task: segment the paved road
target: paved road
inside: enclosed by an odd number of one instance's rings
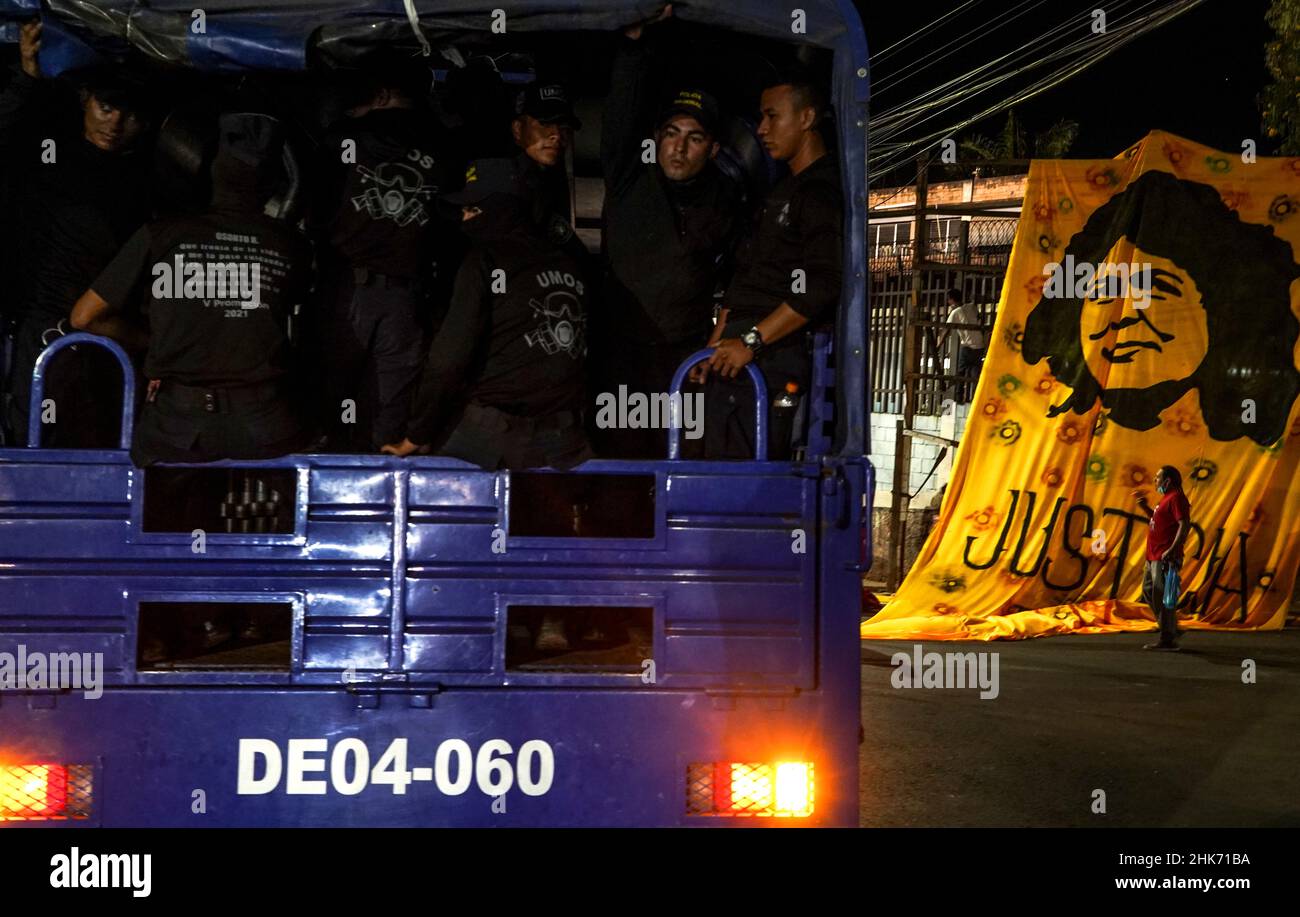
[[[862,646],[862,711],[866,739],[861,752],[861,824],[869,826],[1300,826],[1300,628],[1270,634],[1188,633],[1183,654],[1142,652],[1148,634],[1062,637],[1015,642],[923,644],[926,652],[998,652],[999,697],[981,701],[976,690],[898,689],[891,686],[891,655],[914,644],[871,640]],[[1243,659],[1257,662],[1257,683],[1242,684]],[[1091,813],[1094,789],[1105,790],[1106,815]]]

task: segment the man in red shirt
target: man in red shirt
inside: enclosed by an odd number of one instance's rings
[[[1183,544],[1190,529],[1190,505],[1181,488],[1181,473],[1171,466],[1163,466],[1156,474],[1155,485],[1162,498],[1153,511],[1143,491],[1132,492],[1139,506],[1149,519],[1146,560],[1143,583],[1143,600],[1154,610],[1159,625],[1160,637],[1159,642],[1145,645],[1144,649],[1177,651],[1177,607],[1166,607],[1164,603],[1165,582],[1168,569],[1181,569]]]

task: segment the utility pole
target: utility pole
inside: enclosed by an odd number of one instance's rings
[[[917,377],[920,370],[920,351],[917,322],[921,320],[921,307],[924,288],[923,266],[928,257],[928,240],[926,214],[928,190],[928,154],[917,158],[917,177],[913,232],[912,297],[904,311],[903,332],[903,370],[904,392],[903,419],[896,430],[893,490],[891,504],[891,535],[894,557],[889,584],[891,591],[897,589],[903,578],[905,558],[906,518],[910,505],[911,431],[914,425]]]

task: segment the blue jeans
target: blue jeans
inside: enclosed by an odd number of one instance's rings
[[[1151,607],[1158,621],[1160,634],[1160,642],[1164,644],[1172,644],[1176,642],[1177,632],[1177,607],[1166,607],[1164,603],[1164,594],[1167,571],[1174,565],[1169,562],[1148,560],[1145,564],[1142,592],[1143,601]]]

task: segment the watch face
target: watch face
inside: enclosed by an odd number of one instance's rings
[[[744,333],[741,337],[742,342],[748,347],[752,348],[759,343],[759,337],[754,331],[749,331]]]

